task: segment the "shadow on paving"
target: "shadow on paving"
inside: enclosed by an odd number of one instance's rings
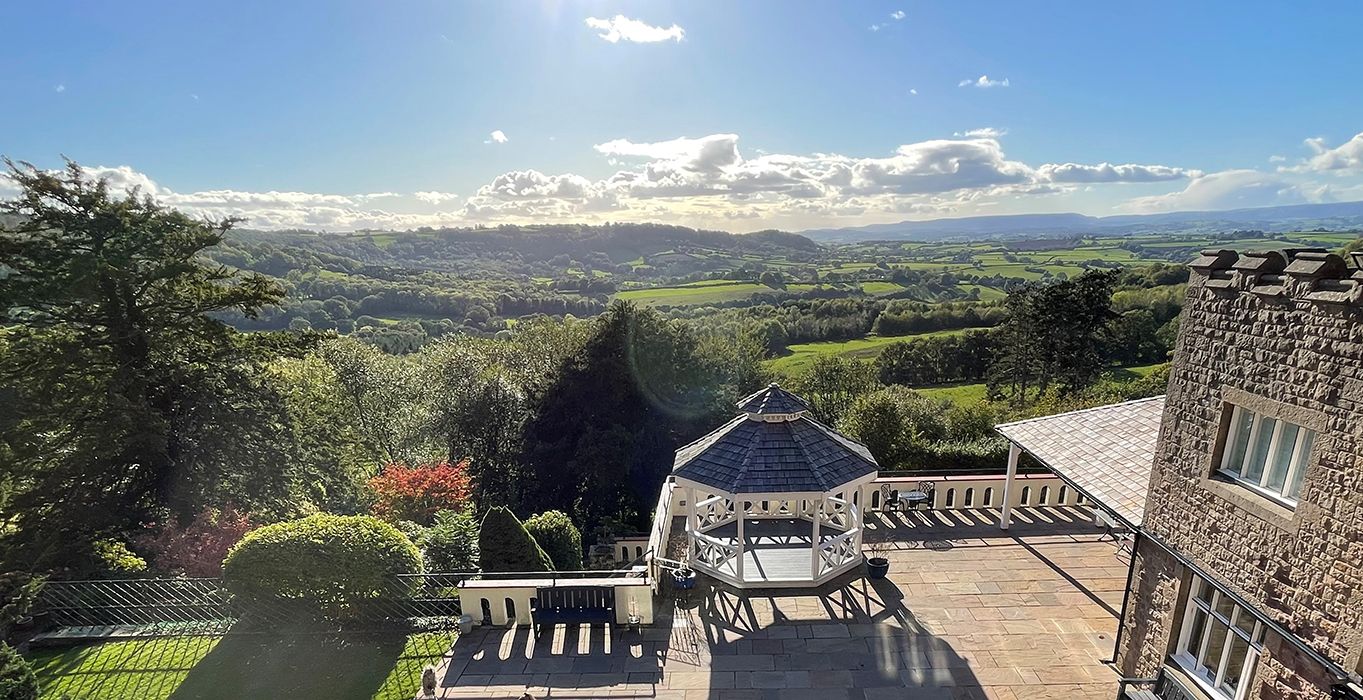
[[[693,663],[711,700],[736,700],[742,698],[816,698],[820,700],[894,698],[909,697],[926,699],[982,698],[986,697],[968,663],[950,644],[928,632],[904,605],[902,592],[889,580],[868,581],[858,571],[814,590],[775,589],[741,591],[719,584],[697,595],[678,599],[678,613],[697,629],[696,659],[668,658],[668,674],[674,679]],[[753,602],[771,611],[770,621],[759,619]],[[691,686],[683,680],[668,687]]]
[[[662,679],[662,664],[671,643],[666,629],[652,626],[634,632],[623,626],[557,625],[536,638],[531,627],[492,628],[483,626],[457,639],[442,671],[441,687],[455,694],[487,692],[498,693],[527,690],[537,697],[593,697],[590,692],[574,692],[580,689],[605,688],[632,689],[643,695],[650,695]]]

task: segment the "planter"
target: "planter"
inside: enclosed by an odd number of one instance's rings
[[[673,572],[673,584],[675,589],[680,590],[690,590],[694,588],[696,580],[696,573],[690,569],[681,569]]]
[[[887,576],[889,569],[889,562],[886,557],[869,557],[866,562],[868,578],[875,580],[883,579]]]

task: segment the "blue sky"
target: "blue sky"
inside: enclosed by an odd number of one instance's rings
[[[1363,52],[1361,3],[799,2],[358,2],[106,3],[49,1],[0,5],[7,41],[0,45],[0,153],[50,167],[64,154],[121,183],[139,183],[176,206],[214,216],[237,214],[259,227],[355,228],[502,222],[654,220],[741,231],[772,227],[791,229],[980,214],[1055,211],[1101,214],[1363,199]]]

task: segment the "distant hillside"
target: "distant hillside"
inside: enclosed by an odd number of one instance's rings
[[[1057,236],[1216,232],[1238,229],[1255,229],[1274,232],[1320,228],[1335,229],[1363,226],[1363,202],[1347,202],[1214,211],[1176,212],[1155,214],[1094,217],[1073,213],[1005,215],[926,220],[843,228],[805,230],[801,234],[819,242],[841,243],[877,240],[905,240],[928,241],[1029,237],[1041,234]]]
[[[595,226],[582,225],[502,226],[483,228],[421,229],[403,232],[320,233],[309,231],[233,231],[228,242],[233,247],[287,248],[317,256],[313,262],[323,267],[342,259],[369,266],[475,274],[500,273],[506,276],[549,274],[568,268],[609,272],[644,270],[657,275],[678,275],[734,269],[747,260],[813,261],[820,253],[821,245],[804,236],[777,231],[764,231],[743,235],[657,224],[614,224]],[[270,273],[275,274],[308,264],[307,260],[281,259]]]

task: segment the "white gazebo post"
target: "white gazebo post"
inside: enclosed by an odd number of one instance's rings
[[[1001,530],[1008,530],[1010,525],[1014,486],[1020,454],[1020,447],[1015,443],[1010,442],[1007,467],[1007,473],[1003,495],[1003,506],[1001,515],[1000,526]]]
[[[812,537],[811,566],[811,575],[812,579],[818,579],[820,568],[819,562],[821,545],[820,524],[823,502],[822,494],[814,503]]]
[[[733,501],[735,513],[737,518],[737,542],[736,565],[736,574],[739,581],[744,580],[744,557],[746,540],[745,539],[745,526],[746,514],[743,500],[740,495],[736,495],[736,500]]]

